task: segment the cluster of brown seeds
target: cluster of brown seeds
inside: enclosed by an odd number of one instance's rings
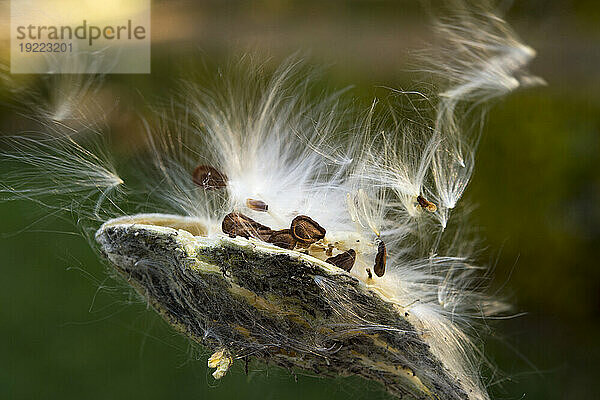
[[[222,231],[232,237],[240,236],[246,238],[252,237],[272,244],[282,248],[291,250],[297,247],[305,249],[325,238],[326,230],[311,218],[305,215],[299,215],[293,219],[289,229],[274,230],[239,212],[233,212],[226,215],[221,223]],[[198,165],[191,175],[194,183],[206,190],[224,189],[227,185],[228,179],[226,175],[213,167],[206,165]],[[351,249],[332,257],[333,248],[330,244],[326,252],[329,257],[325,261],[350,273],[356,259],[356,251]],[[387,253],[384,241],[379,241],[378,249],[373,270],[377,276],[382,277],[385,271]],[[268,212],[268,204],[260,200],[248,198],[245,205],[252,210],[262,212]],[[432,212],[436,211],[436,206],[419,195],[417,199],[420,206]],[[370,269],[367,269],[368,276],[372,277]]]
[[[326,230],[308,216],[301,215],[294,218],[289,229],[273,230],[268,227],[257,222],[242,213],[236,212],[232,212],[224,217],[222,224],[222,231],[232,237],[240,236],[245,238],[252,237],[256,238],[286,249],[294,249],[296,246],[306,248],[325,237]]]
[[[240,236],[246,238],[253,237],[285,249],[292,250],[296,248],[307,248],[325,237],[326,230],[311,218],[305,215],[299,215],[293,219],[289,229],[274,230],[253,220],[249,217],[239,212],[232,212],[224,217],[222,224],[222,231],[232,237]],[[355,263],[356,253],[355,249],[350,249],[335,256],[331,256],[332,250],[331,245],[325,253],[330,256],[325,261],[346,271],[350,272]],[[380,240],[373,270],[378,277],[383,276],[385,272],[387,252],[384,242]],[[367,270],[368,276],[372,278],[371,271]]]

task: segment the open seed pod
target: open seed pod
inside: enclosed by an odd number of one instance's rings
[[[496,290],[488,293],[485,283],[491,281],[476,260],[480,251],[461,200],[474,170],[475,153],[490,100],[542,81],[525,70],[535,51],[519,41],[508,26],[485,5],[480,6],[452,2],[436,27],[437,40],[422,68],[432,75],[431,93],[390,91],[390,98],[366,103],[345,90],[328,91],[310,67],[293,56],[274,70],[245,56],[197,81],[185,78],[172,98],[153,110],[143,124],[147,143],[133,153],[111,145],[112,140],[84,118],[73,128],[67,119],[53,120],[43,110],[56,105],[26,101],[27,121],[41,122],[43,132],[28,132],[3,139],[0,154],[0,199],[30,199],[49,207],[49,217],[63,211],[74,216],[80,231],[97,232],[96,239],[102,252],[124,279],[176,329],[214,352],[207,362],[215,379],[223,378],[236,359],[253,359],[290,368],[299,368],[321,376],[361,376],[378,382],[395,396],[411,398],[489,400],[485,383],[494,382],[495,368],[486,358],[480,326],[488,326],[485,317],[505,318],[509,309]],[[125,210],[164,211],[182,215],[144,214],[124,217]],[[76,80],[73,93],[77,99],[81,85]]]
[[[193,340],[215,351],[209,363],[217,369],[215,377],[220,378],[235,358],[251,357],[288,368],[296,367],[324,376],[341,376],[358,375],[380,382],[390,392],[399,396],[410,394],[419,399],[470,399],[469,388],[448,369],[432,352],[424,337],[425,333],[405,310],[342,269],[306,254],[281,248],[254,238],[231,237],[221,234],[206,237],[207,228],[194,218],[155,214],[142,214],[109,220],[96,232],[96,239],[105,255],[115,268],[170,324]]]

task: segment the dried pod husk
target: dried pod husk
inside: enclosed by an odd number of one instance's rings
[[[432,202],[431,202],[423,197],[424,196],[419,195],[418,197],[417,195],[417,201],[419,205],[420,206],[424,209],[430,212],[436,212],[437,210],[437,206]]]
[[[386,267],[387,251],[384,241],[379,241],[377,254],[375,258],[375,263],[373,268],[374,272],[378,277],[382,277],[384,275]]]
[[[303,245],[309,245],[318,241],[324,238],[327,231],[315,221],[309,217],[304,215],[299,215],[292,220],[291,227],[291,233],[298,242]]]
[[[284,230],[273,231],[270,236],[266,241],[276,246],[286,249],[294,249],[296,242],[295,238],[291,235],[290,229],[282,229]]]
[[[95,235],[104,255],[133,288],[176,329],[213,352],[223,361],[219,376],[230,363],[220,355],[223,348],[234,360],[250,354],[259,361],[288,368],[300,368],[327,376],[359,375],[379,382],[391,393],[401,398],[471,400],[485,398],[472,396],[470,383],[456,377],[432,350],[422,329],[382,293],[373,291],[349,274],[336,273],[337,267],[308,255],[279,251],[267,244],[257,243],[251,246],[241,238],[195,236],[180,227],[190,224],[184,217],[171,229],[175,216],[165,216],[164,221],[157,221],[155,216],[138,215],[109,221]],[[361,329],[356,332],[348,332],[348,321]],[[315,347],[315,337],[329,345]]]
[[[326,260],[327,263],[334,265],[348,272],[350,272],[355,262],[356,256],[356,252],[352,249],[344,252],[338,255],[331,257]]]
[[[197,185],[207,190],[212,190],[221,189],[226,187],[228,179],[226,175],[215,168],[207,165],[199,165],[194,169],[192,176],[193,182]]]
[[[266,212],[268,211],[268,205],[264,202],[260,200],[252,199],[248,198],[246,201],[246,206],[251,209],[255,211]]]
[[[239,212],[233,212],[226,215],[222,222],[222,231],[232,237],[239,236],[246,238],[251,237],[257,238],[265,241],[271,235],[272,231],[270,228],[255,221],[249,217]]]

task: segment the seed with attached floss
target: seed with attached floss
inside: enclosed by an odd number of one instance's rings
[[[344,252],[336,256],[328,258],[326,262],[336,266],[348,272],[351,270],[355,262],[356,256],[356,252],[352,249]]]
[[[257,200],[248,198],[246,201],[246,206],[251,209],[255,211],[266,212],[268,211],[268,205],[264,202],[260,200]]]
[[[270,236],[266,241],[276,246],[286,249],[293,249],[296,244],[296,240],[291,234],[290,229],[282,229],[284,230],[272,231]]]
[[[212,190],[221,189],[227,186],[228,179],[226,175],[219,171],[215,168],[207,165],[199,165],[194,169],[192,176],[193,182],[197,185],[207,190]]]
[[[292,220],[291,227],[291,233],[296,240],[301,244],[305,245],[309,245],[318,241],[325,237],[326,230],[308,216],[303,215],[299,215]]]
[[[386,266],[387,252],[386,247],[383,241],[379,241],[378,250],[377,254],[375,258],[375,263],[373,269],[375,273],[378,277],[382,277],[384,275]]]
[[[232,237],[239,236],[246,238],[253,237],[263,240],[267,239],[271,235],[272,231],[270,228],[259,223],[239,212],[233,212],[226,215],[222,222],[222,231]]]
[[[417,201],[420,206],[424,209],[430,212],[434,212],[437,211],[437,206],[433,203],[424,198],[424,197],[420,195],[418,196],[417,197]]]

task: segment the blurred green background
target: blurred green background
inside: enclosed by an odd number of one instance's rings
[[[488,116],[475,173],[465,199],[477,206],[471,215],[487,246],[481,260],[494,266],[497,283],[523,317],[492,323],[497,333],[487,342],[486,351],[503,372],[489,377],[490,390],[497,399],[600,399],[600,264],[597,259],[600,242],[600,6],[597,2],[522,0],[507,8],[507,18],[522,38],[539,52],[530,69],[548,81],[548,86],[517,92],[495,105]],[[377,386],[358,379],[322,379],[255,364],[247,377],[240,365],[216,385],[206,367],[206,354],[175,333],[122,285],[108,279],[106,271],[84,239],[74,234],[42,232],[38,230],[73,231],[72,224],[63,220],[21,230],[44,215],[44,211],[27,202],[0,203],[0,399],[234,399],[389,399]],[[269,56],[273,65],[296,50],[307,51],[311,62],[329,65],[325,78],[333,87],[356,85],[352,93],[367,105],[372,97],[381,93],[377,86],[410,88],[411,51],[429,38],[426,13],[410,1],[214,1],[155,1],[153,8],[152,75],[108,76],[103,98],[119,98],[118,120],[111,125],[115,141],[126,153],[137,126],[135,104],[142,97],[151,100],[167,98],[179,78],[205,61],[218,65],[232,55],[248,51]],[[9,107],[1,106],[0,125],[6,135],[19,119]],[[10,93],[1,92],[2,105],[11,102]]]

